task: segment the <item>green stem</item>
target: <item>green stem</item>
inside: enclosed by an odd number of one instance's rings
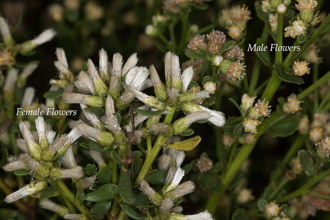
[[[266,87],[262,96],[262,100],[266,99],[264,100],[270,101],[274,95],[277,90],[279,86],[281,81],[277,75],[276,71],[272,71],[272,76]],[[282,46],[283,44],[283,14],[278,14],[278,27],[277,31],[276,42],[278,46]],[[282,52],[281,50],[277,50],[275,54],[275,64],[281,64],[282,62]]]
[[[112,182],[115,184],[117,184],[118,180],[118,166],[116,162],[114,161],[113,160],[112,167],[112,172],[113,170],[112,175]]]
[[[154,146],[149,153],[148,151],[146,157],[146,158],[142,167],[140,171],[136,180],[136,184],[137,182],[139,184],[146,176],[151,166],[159,152],[164,145],[168,139],[170,137],[163,135],[159,135],[156,140]],[[164,121],[166,124],[170,124],[174,116],[175,112],[175,108],[172,108],[170,113],[166,115]]]
[[[273,199],[278,193],[289,181],[288,179],[284,177],[282,180],[277,186],[271,193],[267,198],[266,200],[269,201]]]
[[[64,197],[68,199],[79,211],[86,215],[88,215],[88,210],[83,204],[76,200],[75,196],[74,195],[70,190],[65,184],[63,181],[59,180],[55,182],[58,188],[59,193]]]
[[[323,179],[329,175],[330,175],[330,169],[328,169],[322,172],[318,175],[310,178],[304,185],[295,191],[279,199],[277,199],[277,202],[284,202],[293,199],[302,195],[303,195],[308,192],[308,190]]]
[[[303,99],[312,92],[319,87],[328,80],[330,79],[330,71],[328,72],[314,83],[303,91],[297,95],[297,98],[301,100],[302,99]]]
[[[210,213],[214,213],[221,197],[231,183],[234,178],[240,169],[242,165],[249,156],[254,148],[256,144],[257,140],[267,129],[275,120],[278,120],[279,114],[280,113],[275,112],[260,125],[258,129],[258,133],[256,136],[256,140],[254,143],[248,144],[243,145],[234,160],[231,164],[223,179],[221,189],[213,194],[210,198],[207,203],[207,208]]]
[[[311,196],[316,197],[327,200],[330,200],[330,196],[318,194],[319,193],[310,192],[308,193],[307,194]]]
[[[199,34],[201,34],[209,31],[215,28],[215,26],[213,25],[209,25],[205,27],[204,27],[197,32]]]
[[[282,163],[285,167],[297,153],[300,148],[302,147],[305,142],[305,137],[301,135],[299,135],[294,142],[287,153],[286,153],[285,157],[282,162]],[[273,175],[271,179],[273,181],[271,182],[276,182],[281,175],[282,175],[282,171],[281,167],[278,166],[276,170],[275,170]]]
[[[182,21],[182,30],[181,28],[182,32],[181,37],[178,50],[178,51],[180,55],[183,50],[184,49],[187,38],[188,30],[188,22],[190,11],[191,10],[185,10],[187,11],[183,12]]]
[[[284,62],[284,68],[285,68],[291,65],[292,62],[300,57],[312,44],[315,41],[319,38],[321,34],[323,34],[330,24],[330,14],[328,14],[327,18],[322,23],[313,33],[304,44],[300,49],[300,51],[291,51],[286,58]]]

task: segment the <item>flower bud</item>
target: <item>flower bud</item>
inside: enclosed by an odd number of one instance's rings
[[[94,83],[94,87],[96,92],[99,96],[105,96],[107,93],[108,88],[107,87],[99,75],[97,70],[94,64],[91,59],[88,59],[88,64],[87,62],[88,70],[88,71]]]
[[[4,200],[7,203],[12,203],[27,196],[31,195],[38,192],[42,190],[47,186],[47,182],[45,181],[32,181],[31,183],[8,195]]]
[[[53,168],[50,172],[50,177],[54,179],[63,179],[72,178],[70,179],[77,178],[82,178],[84,174],[82,167],[78,166],[77,167],[69,169]]]
[[[78,74],[77,78],[74,83],[75,85],[80,91],[89,93],[94,94],[95,94],[95,90],[93,81],[92,79],[86,72],[82,71]]]
[[[287,10],[287,6],[284,4],[282,3],[278,5],[276,10],[278,10],[276,11],[280,14],[284,14]]]
[[[30,131],[26,123],[22,121],[20,121],[19,126],[21,133],[28,146],[29,154],[30,152],[31,156],[38,160],[42,159],[41,158],[41,147],[35,142],[31,132]]]
[[[156,205],[160,205],[162,200],[162,196],[158,193],[153,190],[145,180],[142,180],[140,184],[140,190],[148,197],[150,201]]]
[[[145,30],[145,34],[151,37],[153,37],[157,35],[158,33],[157,28],[154,26],[149,24],[149,25],[146,26]]]
[[[49,210],[58,214],[63,217],[64,215],[69,213],[69,210],[65,207],[57,204],[47,199],[48,200],[44,200],[40,202],[40,206],[45,209]]]
[[[179,98],[180,102],[187,102],[192,101],[198,99],[205,99],[210,97],[209,92],[207,91],[202,91],[198,92],[187,92],[182,94]]]
[[[193,123],[200,120],[206,120],[210,118],[210,114],[204,111],[198,111],[196,112],[190,113],[190,114],[182,118],[176,120],[173,124],[173,131],[175,135],[179,134],[183,132],[188,129],[191,125]]]
[[[330,156],[330,137],[328,136],[324,138],[318,143],[317,144],[318,149],[317,151],[318,155],[322,158],[329,158]]]
[[[137,54],[135,53],[133,53],[127,60],[124,65],[122,69],[122,76],[125,76],[128,72],[129,71],[136,66],[136,65],[138,61]]]
[[[158,99],[163,100],[161,101],[166,100],[167,96],[166,89],[162,82],[161,81],[157,72],[154,66],[152,64],[149,68],[150,70],[150,74],[152,82],[154,87],[154,91]]]
[[[85,95],[77,93],[72,93],[66,92],[62,94],[62,99],[65,103],[74,104],[85,104],[94,107],[102,107],[104,106],[104,102],[103,97],[97,96]]]
[[[44,31],[35,38],[32,40],[25,42],[22,44],[20,49],[21,53],[25,54],[31,52],[34,48],[51,40],[56,34],[56,32],[52,29],[48,29]]]
[[[165,103],[164,103],[160,101],[156,98],[152,96],[147,95],[137,90],[132,87],[128,87],[129,90],[133,93],[134,93],[135,97],[141,101],[142,102],[151,107],[155,108],[159,110],[164,110],[166,106]]]
[[[105,146],[110,146],[111,144],[114,140],[113,135],[109,132],[104,131],[91,127],[86,124],[82,123],[81,123],[77,125],[77,127],[80,133],[84,136]]]
[[[106,51],[102,48],[103,49],[99,50],[99,70],[101,77],[104,82],[109,82],[110,78],[108,66],[108,55]]]
[[[24,90],[24,94],[22,100],[21,106],[24,108],[28,107],[32,105],[35,94],[35,89],[32,87],[28,87]]]
[[[115,53],[113,56],[112,65],[112,70],[110,79],[110,83],[109,92],[114,99],[118,98],[121,90],[121,78],[122,70],[123,58],[119,53]]]
[[[245,132],[249,132],[255,134],[257,134],[257,127],[261,122],[257,120],[246,118],[245,118],[243,122],[243,125]]]
[[[171,167],[168,172],[163,190],[162,189],[163,194],[165,194],[173,190],[178,186],[182,179],[185,173],[183,169],[179,167]]]
[[[182,197],[193,192],[195,190],[195,186],[193,182],[191,181],[186,181],[178,186],[172,191],[167,194],[168,196],[174,200]]]
[[[0,17],[0,31],[4,42],[7,47],[13,47],[15,43],[13,39],[12,38],[9,28],[7,23],[3,17]]]
[[[306,134],[308,133],[309,125],[309,120],[307,115],[304,115],[300,120],[299,124],[298,129],[301,134]]]
[[[18,88],[22,88],[24,87],[26,83],[26,79],[35,71],[38,66],[38,63],[31,63],[29,64],[24,68],[22,72],[19,76],[18,78],[17,85]]]
[[[89,153],[90,155],[97,164],[99,168],[99,169],[105,166],[106,166],[106,164],[100,152],[92,150],[89,150]]]

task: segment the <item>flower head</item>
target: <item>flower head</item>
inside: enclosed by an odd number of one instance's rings
[[[283,106],[283,108],[284,112],[293,114],[297,112],[301,109],[300,104],[304,101],[301,101],[297,99],[295,94],[291,94],[287,99],[287,101]]]
[[[265,207],[265,211],[267,216],[270,217],[274,217],[278,215],[280,210],[280,208],[276,202],[272,202],[268,203]]]
[[[309,63],[305,61],[294,61],[293,67],[293,71],[295,75],[299,76],[303,76],[303,75],[311,73],[310,72],[310,68],[308,66]]]
[[[293,22],[291,26],[287,26],[285,29],[285,37],[290,37],[295,38],[299,35],[305,35],[306,32],[306,28],[303,22],[298,18],[298,19]]]
[[[212,160],[209,159],[209,158],[202,156],[201,156],[197,162],[196,165],[198,168],[200,172],[206,172],[210,170],[211,168],[212,170],[213,164]]]

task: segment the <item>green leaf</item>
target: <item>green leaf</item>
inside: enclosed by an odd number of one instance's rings
[[[112,160],[113,160],[119,164],[123,163],[122,162],[122,159],[118,152],[116,150],[112,150],[110,154]]]
[[[258,58],[262,61],[264,65],[269,67],[272,68],[272,64],[270,55],[268,50],[264,51],[264,50],[260,51],[256,51],[256,54]],[[256,42],[256,45],[259,46],[265,45],[267,43],[263,42],[259,37]]]
[[[267,132],[274,137],[286,137],[292,135],[297,129],[299,124],[299,120],[294,116],[296,115],[285,115],[285,116],[280,118],[271,125]]]
[[[93,202],[102,202],[107,201],[113,199],[117,195],[118,191],[118,186],[114,184],[106,184],[101,186],[94,191],[86,195],[85,200]]]
[[[63,89],[59,89],[55,91],[50,91],[43,94],[44,98],[48,98],[52,99],[59,98],[61,97],[63,93]]]
[[[313,159],[306,150],[300,150],[298,154],[299,162],[301,165],[304,171],[307,176],[311,176],[315,174],[316,170],[315,171]]]
[[[140,158],[135,157],[134,162],[132,164],[132,173],[134,178],[136,178],[138,174],[139,173],[141,168],[143,164],[143,160]]]
[[[131,203],[133,195],[132,188],[131,178],[131,174],[130,171],[125,172],[123,171],[122,171],[120,176],[119,183],[119,194],[123,200],[123,201],[127,203]]]
[[[152,207],[155,205],[151,204],[151,203],[147,196],[143,193],[142,192],[138,192],[133,194],[132,205],[137,208],[145,208]]]
[[[163,185],[165,182],[167,174],[167,170],[154,170],[150,172],[146,178],[146,181],[151,184],[156,185]]]
[[[164,111],[163,110],[155,111],[151,111],[139,109],[135,108],[137,109],[134,109],[134,112],[147,116],[155,116],[160,114]]]
[[[40,201],[42,201],[51,197],[57,192],[56,187],[56,185],[50,185],[50,186],[43,190],[39,198]]]
[[[279,78],[283,81],[286,82],[294,84],[298,84],[299,85],[304,83],[303,79],[301,77],[291,74],[289,74],[285,73],[283,66],[281,64],[277,64],[275,67],[277,73]]]
[[[185,55],[191,59],[196,59],[200,58],[200,56],[192,50],[190,49],[186,49],[185,51]]]
[[[112,179],[112,170],[110,166],[104,166],[106,167],[102,167],[97,173],[97,179],[99,184],[101,184],[110,183]]]
[[[173,149],[186,151],[190,151],[197,147],[201,140],[201,138],[200,136],[196,136],[182,141],[176,142],[172,144],[168,144],[167,147]]]
[[[180,133],[180,136],[190,136],[194,134],[194,130],[190,128],[189,128],[184,131],[185,132]]]
[[[30,175],[31,174],[30,170],[16,170],[18,171],[14,171],[14,174],[17,176],[23,176]]]
[[[141,216],[135,209],[128,205],[123,203],[121,203],[120,206],[122,209],[130,218],[138,220],[145,220],[146,218]]]
[[[75,196],[78,202],[79,201],[81,204],[85,199],[85,195],[84,190],[80,189],[78,189]]]
[[[228,119],[225,124],[223,128],[224,133],[234,137],[235,136],[234,133],[236,132],[234,132],[237,128],[236,129],[237,125],[238,125],[242,123],[242,118],[240,117],[232,117]]]
[[[242,209],[237,209],[234,213],[232,217],[232,220],[248,220],[250,219],[249,214],[246,210]]]
[[[221,51],[221,53],[223,53],[228,50],[234,46],[235,46],[236,42],[232,40],[228,40],[230,41],[226,41],[223,45]]]
[[[264,212],[265,208],[265,207],[268,203],[267,200],[263,199],[259,199],[257,202],[258,209],[262,212]]]
[[[90,211],[90,214],[96,217],[96,219],[101,219],[99,220],[103,219],[109,210],[111,206],[111,202],[101,202],[103,203],[98,203],[93,206]]]

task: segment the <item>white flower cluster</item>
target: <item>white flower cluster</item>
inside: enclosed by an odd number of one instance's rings
[[[193,215],[185,215],[181,214],[183,208],[180,206],[175,206],[175,201],[180,198],[184,196],[193,192],[195,188],[195,184],[191,181],[187,181],[180,184],[181,181],[185,174],[184,170],[180,167],[183,161],[185,156],[185,152],[172,149],[164,148],[163,154],[161,156],[159,160],[158,166],[160,170],[168,170],[167,176],[163,187],[161,192],[157,192],[149,185],[147,181],[142,180],[140,184],[140,189],[149,199],[152,203],[159,207],[159,216],[165,219],[176,220],[213,220],[211,214],[206,211]]]

